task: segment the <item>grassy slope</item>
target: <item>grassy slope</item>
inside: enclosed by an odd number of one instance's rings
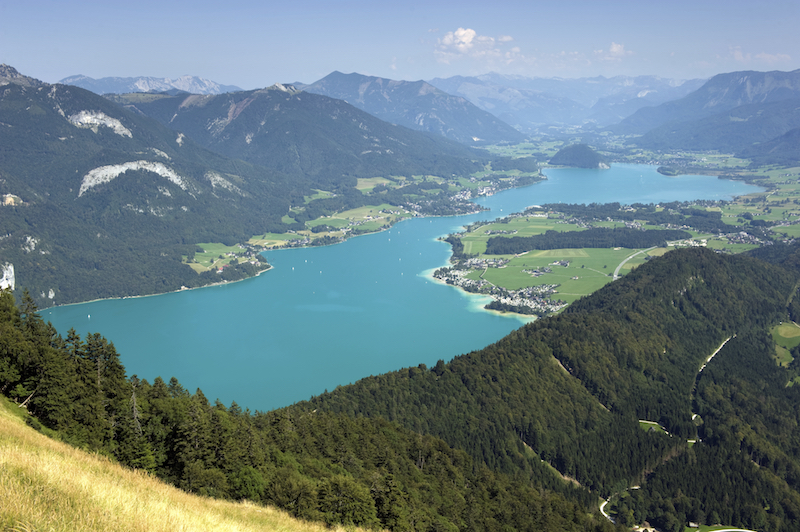
[[[25,425],[23,412],[0,395],[0,530],[104,531],[113,530],[146,531],[291,531],[321,531],[330,529],[322,525],[302,522],[279,510],[247,503],[234,503],[191,495],[163,483],[145,473],[124,468],[103,457],[90,454],[49,438]]]

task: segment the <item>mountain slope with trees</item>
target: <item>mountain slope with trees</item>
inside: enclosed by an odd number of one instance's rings
[[[192,256],[198,242],[221,242],[230,245],[247,241],[252,235],[303,229],[309,218],[365,205],[404,204],[412,196],[430,212],[450,214],[476,208],[463,199],[457,206],[443,183],[437,196],[423,190],[409,179],[410,187],[369,195],[356,188],[359,177],[465,176],[482,169],[494,158],[452,141],[386,123],[339,100],[280,87],[215,96],[151,94],[138,93],[112,99],[126,103],[127,108],[76,86],[47,84],[22,75],[4,64],[0,70],[0,136],[0,192],[9,199],[0,209],[4,237],[0,241],[0,268],[14,268],[17,286],[29,288],[40,307],[103,298],[159,293],[247,277],[266,267],[259,258],[214,272],[196,273],[181,260]],[[321,189],[333,194],[309,204],[307,200]],[[298,219],[284,219],[292,207],[299,207]],[[157,120],[144,115],[146,108]]]
[[[666,124],[653,129],[634,141],[636,145],[647,149],[662,150],[717,150],[722,152],[735,153],[747,152],[758,144],[771,141],[800,126],[800,97],[776,102],[748,104],[702,119]]]
[[[474,162],[483,157],[461,144],[387,123],[341,100],[299,91],[291,86],[276,85],[271,88],[212,96],[187,95],[142,97],[137,95],[114,97],[115,101],[155,119],[174,130],[182,132],[203,146],[224,155],[276,170],[307,186],[337,192],[355,187],[356,178],[399,175],[465,175],[482,168]]]
[[[588,145],[584,144],[572,144],[560,149],[549,161],[550,165],[592,169],[601,168],[608,168],[608,165],[604,158]]]
[[[0,146],[0,191],[16,199],[9,205],[0,206],[0,223],[4,232],[0,250],[3,263],[14,265],[17,285],[29,288],[41,306],[107,297],[158,293],[252,275],[256,272],[245,264],[221,275],[210,273],[199,275],[181,262],[181,256],[193,254],[195,242],[243,242],[253,234],[283,227],[281,217],[289,210],[292,196],[306,191],[278,172],[217,155],[148,118],[130,112],[86,90],[71,86],[19,82],[20,76],[5,76],[0,97],[0,121],[3,125]]]
[[[145,469],[186,490],[220,498],[246,499],[278,505],[297,516],[326,522],[401,529],[611,530],[614,526],[594,512],[599,497],[612,499],[610,507],[620,527],[648,521],[663,530],[679,532],[688,522],[719,523],[769,531],[800,530],[799,387],[787,386],[800,372],[796,363],[778,367],[769,327],[800,316],[800,249],[778,245],[750,256],[725,256],[700,248],[677,250],[647,262],[621,279],[570,306],[563,314],[534,321],[487,348],[427,368],[422,365],[363,380],[296,405],[268,413],[245,413],[236,405],[211,404],[201,391],[189,394],[176,379],[147,381],[126,374],[112,343],[97,334],[60,336],[38,316],[33,300],[26,296],[18,309],[8,291],[0,293],[0,390],[38,416],[28,422],[55,430],[67,441],[109,455],[129,466]],[[659,424],[664,431],[642,430],[639,419]]]
[[[756,527],[764,518],[773,530],[797,530],[800,524],[795,508],[800,499],[795,483],[797,423],[794,407],[781,414],[779,404],[796,404],[795,387],[786,388],[795,371],[774,366],[767,328],[798,314],[793,296],[797,285],[796,248],[787,253],[789,270],[744,256],[724,257],[703,249],[685,249],[652,260],[619,280],[570,306],[564,314],[531,323],[493,345],[431,368],[413,368],[366,379],[320,396],[294,409],[340,412],[351,416],[386,417],[414,430],[440,437],[496,470],[542,479],[535,465],[543,460],[603,498],[655,478],[666,485],[642,493],[635,513],[627,506],[619,508],[625,524],[650,520],[667,530],[678,530],[693,518],[708,523],[716,515],[737,526]],[[756,374],[724,373],[710,389],[712,372],[697,374],[707,358],[724,344],[711,366],[727,356],[743,367],[758,366],[772,375],[767,382]],[[721,463],[729,463],[738,471],[707,493],[705,484],[690,479],[716,476]],[[640,429],[640,418],[660,423],[671,436]],[[756,468],[747,465],[752,455],[776,467]],[[765,399],[775,406],[760,412],[759,401]],[[779,438],[768,437],[776,424],[782,425]],[[690,448],[685,441],[697,438],[704,441]],[[743,407],[748,419],[730,409]],[[748,380],[737,385],[731,378]],[[700,464],[698,456],[710,458]]]

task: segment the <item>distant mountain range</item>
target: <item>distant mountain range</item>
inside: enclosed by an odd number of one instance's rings
[[[737,154],[758,164],[793,164],[800,161],[800,152],[792,135],[781,138],[800,126],[800,69],[790,72],[755,72],[749,71],[721,74],[713,78],[696,91],[682,98],[653,107],[641,109],[618,124],[607,129],[615,134],[642,135],[630,142],[644,148],[654,150],[714,150]]]
[[[570,79],[552,78],[531,78],[490,73],[482,76],[468,77],[458,76],[428,80],[430,84],[450,94],[462,96],[480,108],[494,115],[523,132],[530,132],[549,124],[573,125],[592,124],[603,127],[614,124],[641,108],[680,98],[694,91],[703,84],[703,80],[676,80],[650,76],[629,77],[625,76]]]
[[[720,74],[712,78],[695,91],[681,98],[666,102],[656,106],[641,109],[609,129],[617,134],[642,134],[667,123],[675,123],[700,119],[731,110],[742,105],[768,103],[800,97],[800,69],[790,72],[773,71],[769,72],[744,71]]]
[[[176,79],[149,77],[142,76],[136,77],[107,77],[96,79],[82,75],[76,75],[61,79],[59,83],[80,87],[98,94],[116,94],[136,92],[162,92],[179,91],[197,94],[218,94],[243,90],[241,88],[231,85],[222,85],[210,80],[194,76],[183,76]]]
[[[351,73],[334,72],[314,83],[299,87],[308,92],[343,100],[385,121],[405,126],[412,129],[434,133],[456,141],[468,144],[508,142],[519,142],[524,139],[524,135],[487,111],[480,109],[463,97],[451,95],[423,81],[399,81]]]

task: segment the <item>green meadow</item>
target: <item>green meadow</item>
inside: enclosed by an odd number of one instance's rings
[[[229,246],[219,243],[201,243],[196,245],[198,249],[195,253],[193,261],[188,264],[198,273],[221,267],[228,264],[237,257],[228,255],[232,254],[238,255],[245,251],[243,247],[239,246]]]
[[[555,298],[568,302],[572,302],[599,289],[613,280],[613,272],[621,262],[638,251],[624,248],[584,248],[578,249],[536,250],[517,256],[502,256],[511,260],[508,264],[499,268],[472,271],[467,277],[473,279],[482,278],[497,286],[512,290],[517,290],[527,287],[548,284],[559,284]],[[620,276],[646,261],[647,254],[641,254],[626,262],[620,272]],[[524,270],[542,270],[549,267],[551,271],[536,277]],[[568,266],[557,264],[562,261],[568,261]],[[652,250],[655,256],[659,250]]]
[[[776,345],[776,359],[779,365],[786,366],[791,363],[793,359],[790,350],[800,345],[800,326],[793,322],[783,322],[772,329],[771,333]]]

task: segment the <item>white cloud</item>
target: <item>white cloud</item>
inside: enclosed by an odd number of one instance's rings
[[[759,60],[770,64],[784,62],[789,62],[792,58],[787,54],[774,54],[760,53],[755,55],[755,58]]]
[[[509,49],[505,48],[506,43],[512,42],[514,38],[508,35],[503,35],[496,37],[481,35],[474,29],[460,27],[454,31],[447,32],[437,40],[434,52],[438,61],[449,64],[451,61],[468,59],[480,61],[488,67],[497,62],[503,62],[508,63],[525,59],[519,47]]]
[[[778,63],[783,63],[791,61],[791,57],[787,54],[771,54],[763,52],[754,55],[751,53],[747,53],[743,52],[740,46],[730,47],[730,53],[734,60],[741,63],[760,63],[770,65]]]
[[[476,30],[470,29],[459,28],[454,32],[447,32],[444,37],[438,40],[440,50],[444,52],[466,53],[474,46],[474,42],[477,34]]]
[[[625,49],[625,45],[612,42],[608,50],[607,51],[602,49],[594,51],[595,57],[603,61],[620,61],[625,57],[633,54],[633,52]]]

